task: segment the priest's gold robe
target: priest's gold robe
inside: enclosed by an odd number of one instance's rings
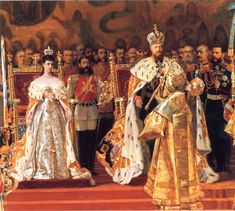
[[[199,205],[203,195],[201,191],[198,176],[195,155],[195,150],[192,135],[192,130],[191,126],[192,120],[192,116],[189,108],[186,102],[185,93],[181,92],[175,92],[170,96],[150,113],[145,122],[145,127],[140,136],[140,140],[150,139],[154,137],[156,138],[155,146],[147,181],[145,186],[145,190],[152,198],[153,204],[160,206],[166,206],[184,208],[189,209],[191,204],[199,203]]]

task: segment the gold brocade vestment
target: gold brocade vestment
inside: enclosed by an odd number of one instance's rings
[[[190,206],[200,202],[203,195],[200,188],[200,183],[198,177],[195,156],[195,151],[192,136],[191,120],[192,116],[189,108],[186,102],[185,93],[181,92],[175,92],[149,114],[145,122],[145,127],[139,138],[143,138],[153,125],[157,125],[154,131],[156,136],[157,136],[153,155],[146,185],[145,186],[145,190],[152,198],[153,203],[158,206],[170,207],[173,209],[176,207],[184,209],[190,209]]]

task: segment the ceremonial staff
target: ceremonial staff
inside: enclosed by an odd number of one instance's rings
[[[9,141],[10,137],[9,132],[10,132],[9,130],[8,113],[8,95],[7,88],[6,71],[6,60],[5,47],[4,38],[2,34],[1,39],[1,64],[2,78],[3,96],[3,121],[4,123],[3,128],[2,128],[5,134],[4,135],[4,141],[6,145],[9,145]]]
[[[2,74],[2,78],[3,94],[3,101],[4,117],[4,127],[7,127],[8,126],[7,115],[8,108],[8,104],[7,101],[8,103],[7,89],[6,72],[6,62],[5,57],[6,59],[5,50],[4,39],[2,35],[1,38],[1,60]]]

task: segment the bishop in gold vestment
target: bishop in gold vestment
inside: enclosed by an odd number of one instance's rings
[[[186,78],[182,69],[180,66],[175,65],[165,76],[160,83],[160,88],[157,97],[168,96],[161,101],[161,102],[147,117],[145,121],[145,126],[139,137],[140,140],[146,140],[156,138],[154,151],[148,175],[147,183],[145,185],[145,190],[152,198],[153,203],[159,208],[169,209],[182,209],[201,208],[201,204],[200,202],[203,195],[201,191],[200,187],[195,156],[195,151],[191,125],[192,125],[192,115],[186,100],[186,94],[183,90],[186,83]]]

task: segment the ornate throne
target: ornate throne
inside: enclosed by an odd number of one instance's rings
[[[125,115],[125,113],[128,97],[128,87],[129,79],[131,75],[130,70],[132,65],[130,64],[116,64],[115,62],[115,58],[113,54],[110,54],[110,59],[109,57],[110,65],[110,70],[111,70],[108,82],[105,84],[103,86],[99,101],[99,105],[103,105],[114,99],[114,103],[115,107],[114,113],[115,121],[116,121]]]

